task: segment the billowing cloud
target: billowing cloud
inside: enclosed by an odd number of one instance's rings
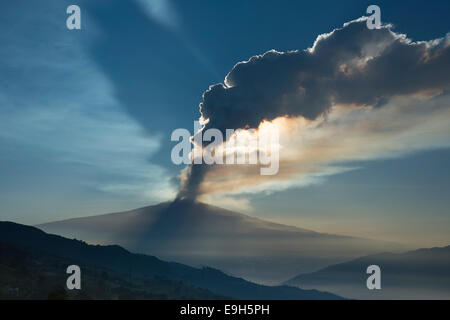
[[[350,169],[342,163],[353,160],[366,160],[393,156],[420,149],[447,146],[449,130],[450,43],[450,36],[429,41],[413,42],[404,35],[395,33],[390,25],[371,30],[367,28],[365,18],[359,18],[330,33],[319,36],[312,47],[302,51],[278,52],[273,50],[236,64],[227,76],[224,83],[211,86],[204,94],[200,109],[202,118],[208,121],[204,129],[215,128],[223,131],[227,128],[258,128],[263,120],[271,121],[281,128],[280,173],[275,176],[261,176],[256,166],[218,166],[192,165],[186,170],[180,195],[190,197],[204,194],[260,191],[302,184],[319,179],[323,176]],[[229,179],[218,179],[225,174],[229,175]]]

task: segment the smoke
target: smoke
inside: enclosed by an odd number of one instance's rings
[[[348,23],[330,33],[318,36],[312,48],[300,51],[278,52],[274,50],[252,57],[248,61],[237,63],[226,77],[224,83],[211,86],[203,95],[203,100],[200,105],[201,120],[209,120],[202,131],[215,127],[225,133],[225,129],[257,128],[263,120],[271,121],[278,118],[302,118],[313,121],[320,116],[326,116],[332,107],[337,105],[358,106],[375,110],[388,104],[393,98],[430,92],[439,93],[448,92],[450,81],[450,37],[429,41],[413,42],[404,35],[393,32],[391,25],[385,25],[378,29],[368,30],[365,17]],[[201,192],[200,186],[213,166],[192,164],[185,170],[179,197],[195,199]]]

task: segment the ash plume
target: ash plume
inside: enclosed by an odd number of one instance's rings
[[[212,85],[203,95],[203,100],[200,104],[201,118],[210,120],[203,129],[216,128],[225,133],[225,129],[256,128],[264,120],[272,120],[279,117],[303,117],[311,121],[326,113],[335,104],[357,105],[378,108],[383,107],[392,97],[430,91],[448,91],[450,80],[450,63],[449,34],[444,38],[428,41],[413,42],[404,35],[393,32],[391,25],[385,25],[378,29],[368,30],[365,17],[348,23],[330,33],[318,36],[312,48],[300,51],[279,52],[272,50],[235,65],[226,77],[224,83]],[[200,186],[211,166],[191,164],[187,170],[178,197],[194,199],[201,193]]]

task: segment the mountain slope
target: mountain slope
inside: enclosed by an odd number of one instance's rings
[[[36,228],[8,222],[0,222],[0,241],[2,245],[12,246],[41,257],[50,255],[71,263],[78,264],[82,270],[99,268],[108,270],[139,282],[142,277],[140,288],[146,281],[164,278],[171,282],[182,281],[181,287],[183,292],[189,286],[196,286],[191,292],[192,296],[215,297],[222,296],[240,299],[339,299],[339,296],[314,290],[304,290],[287,286],[280,286],[272,287],[259,285],[237,278],[229,276],[217,270],[209,268],[197,269],[182,264],[166,262],[150,256],[131,253],[118,246],[109,246],[89,245],[81,241],[67,239],[60,236],[47,234]],[[10,255],[1,253],[2,263]],[[65,268],[61,268],[60,272],[65,276]],[[210,293],[210,291],[216,293],[216,295]],[[206,289],[202,291],[198,288]]]
[[[450,299],[450,246],[447,247],[415,250],[400,254],[384,253],[362,257],[348,262],[330,266],[314,273],[300,275],[286,282],[286,284],[300,286],[304,288],[316,288],[329,291],[350,298],[381,299]],[[381,290],[367,290],[366,283],[367,276],[366,271],[368,266],[373,264],[379,266],[381,270]]]
[[[128,274],[113,271],[110,269],[84,263],[68,258],[64,258],[31,248],[22,247],[0,242],[0,300],[11,299],[31,299],[35,300],[48,299],[69,299],[74,300],[99,299],[103,300],[116,299],[164,300],[169,299],[224,299],[225,296],[214,294],[207,290],[183,283],[177,280],[171,280],[164,277],[132,277]],[[67,290],[64,286],[68,276],[65,271],[67,267],[73,264],[82,265],[82,290]]]
[[[40,225],[43,230],[68,237],[83,239],[90,243],[107,244],[118,244],[134,252],[155,255],[164,259],[176,261],[195,266],[206,265],[217,268],[253,281],[269,284],[278,283],[301,272],[315,271],[327,265],[378,252],[387,247],[394,251],[399,247],[389,244],[370,240],[319,233],[294,227],[273,223],[216,207],[192,201],[176,201],[138,209],[127,212],[67,220]]]

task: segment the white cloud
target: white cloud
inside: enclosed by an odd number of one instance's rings
[[[179,19],[176,13],[171,4],[170,0],[136,0],[141,6],[149,17],[155,20],[165,26],[171,28],[177,28],[179,24]]]

